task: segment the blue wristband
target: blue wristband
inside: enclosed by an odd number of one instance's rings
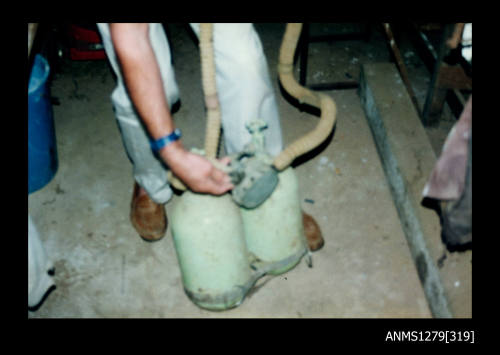
[[[181,132],[179,129],[175,129],[173,132],[168,135],[167,135],[156,140],[150,140],[150,144],[153,151],[158,151],[162,149],[164,147],[176,141],[181,138]]]

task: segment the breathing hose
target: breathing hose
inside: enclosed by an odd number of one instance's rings
[[[200,26],[200,53],[201,59],[202,81],[203,90],[205,98],[205,104],[207,111],[206,133],[205,140],[205,154],[207,158],[216,160],[221,128],[221,113],[217,94],[215,74],[215,63],[213,45],[213,23],[202,23]]]
[[[281,171],[288,167],[293,161],[297,157],[313,149],[322,143],[330,134],[334,126],[336,119],[336,105],[332,98],[324,94],[314,92],[298,84],[293,75],[293,60],[302,28],[302,23],[289,23],[286,28],[280,51],[278,70],[280,81],[284,89],[301,103],[305,103],[320,109],[321,113],[320,119],[315,129],[295,141],[291,144],[276,157],[273,164],[277,170]]]
[[[215,63],[213,47],[213,23],[201,23],[200,27],[199,44],[201,61],[202,83],[207,114],[206,130],[204,152],[206,157],[213,162],[216,163],[217,152],[219,143],[221,124],[221,112],[217,94],[215,74]],[[177,189],[182,191],[186,190],[186,186],[169,170],[168,177],[171,184]]]
[[[300,85],[293,76],[293,60],[302,28],[302,23],[288,23],[286,29],[280,50],[278,70],[280,81],[284,89],[301,103],[306,103],[321,110],[320,119],[315,129],[293,142],[274,159],[273,164],[278,171],[282,171],[290,165],[294,159],[318,146],[330,135],[336,120],[336,105],[332,98],[327,95],[314,92]],[[220,133],[221,117],[215,82],[215,67],[213,51],[213,24],[200,24],[200,49],[201,55],[203,88],[205,95],[205,103],[207,107],[207,126],[205,145],[205,151],[208,158],[216,158]]]
[[[302,23],[289,23],[286,28],[280,51],[278,69],[279,79],[284,89],[301,103],[306,103],[321,110],[320,120],[312,131],[293,142],[274,159],[273,166],[279,171],[286,169],[296,158],[320,145],[330,134],[336,122],[336,105],[332,98],[322,93],[316,93],[300,85],[293,76],[293,60],[302,28]],[[213,23],[201,23],[200,28],[200,50],[202,74],[202,82],[207,113],[205,144],[205,154],[208,159],[215,162],[216,160],[221,128],[221,113],[217,94],[215,74],[215,64],[213,46]],[[170,174],[169,178],[174,186],[181,190],[186,190],[185,186],[174,176]]]

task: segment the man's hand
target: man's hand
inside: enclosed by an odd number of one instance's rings
[[[234,188],[234,187],[228,174],[216,168],[209,160],[202,156],[188,151],[183,148],[181,142],[177,141],[160,150],[159,154],[168,165],[174,174],[192,191],[200,193],[207,193],[215,195],[220,195]],[[229,164],[229,158],[226,157],[218,161],[225,165]]]
[[[151,137],[157,139],[172,132],[175,128],[164,90],[159,67],[149,37],[149,25],[141,23],[118,23],[110,25],[110,31],[113,42],[130,96]],[[179,140],[161,149],[159,154],[176,176],[194,192],[214,194],[219,195],[231,190],[233,186],[228,175],[214,166],[208,159],[185,150]],[[228,160],[220,162],[227,164]]]

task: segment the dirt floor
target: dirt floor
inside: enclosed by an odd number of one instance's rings
[[[140,239],[129,222],[130,202],[133,185],[132,168],[124,149],[109,97],[116,83],[107,61],[72,61],[64,58],[51,83],[51,94],[59,103],[53,106],[59,163],[59,168],[52,182],[28,196],[28,210],[39,230],[47,253],[54,262],[56,287],[38,309],[27,313],[30,318],[229,318],[233,317],[338,318],[428,318],[432,316],[419,280],[366,118],[356,89],[325,91],[337,103],[338,115],[334,133],[324,145],[295,164],[303,210],[315,217],[325,236],[325,247],[313,255],[313,268],[302,261],[291,271],[277,276],[265,276],[239,307],[221,312],[211,312],[195,306],[185,294],[170,228],[165,238],[157,243],[147,243]],[[198,47],[182,24],[169,24],[168,28],[181,98],[181,107],[175,115],[175,123],[183,132],[184,146],[199,148],[204,136],[204,112]],[[359,79],[360,64],[392,61],[382,29],[373,28],[369,42],[357,40],[310,44],[307,84]],[[277,79],[278,52],[285,27],[284,23],[262,23],[255,26],[261,38],[278,99],[285,145],[312,129],[319,118],[291,105],[281,94]],[[461,294],[452,305],[455,316],[472,317],[472,267],[459,267],[444,282],[447,288],[460,290]],[[401,47],[418,100],[423,107],[430,75],[409,44],[402,42]],[[445,138],[456,119],[446,106],[440,124],[426,131],[437,156]],[[468,258],[472,264],[472,251],[450,253],[444,250],[440,266],[450,267],[459,259]],[[313,24],[311,31],[317,33],[351,29],[346,25]],[[176,195],[166,206],[167,216],[181,196]]]

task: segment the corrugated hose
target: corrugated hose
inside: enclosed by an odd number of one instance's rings
[[[305,103],[321,110],[320,120],[314,129],[292,143],[277,156],[273,162],[274,167],[279,171],[286,169],[297,157],[310,151],[321,144],[330,134],[336,122],[336,105],[332,98],[324,94],[314,92],[298,84],[293,74],[293,60],[302,28],[302,23],[289,23],[286,28],[280,51],[278,70],[280,81],[284,89],[301,103]],[[217,94],[215,74],[215,64],[213,46],[213,23],[201,23],[200,28],[200,50],[203,88],[207,113],[205,144],[205,151],[206,157],[213,161],[216,159],[220,136],[221,126],[221,112]],[[176,178],[170,174],[170,181],[176,188],[184,190],[185,186]]]

